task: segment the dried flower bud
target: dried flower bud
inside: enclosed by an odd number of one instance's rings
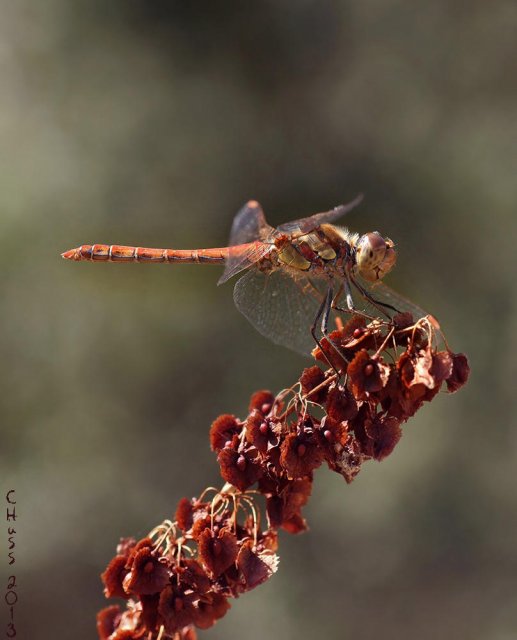
[[[117,605],[111,605],[98,612],[97,617],[97,629],[99,640],[109,640],[117,627],[121,614],[120,607]]]
[[[221,474],[224,480],[228,482],[242,491],[244,491],[257,481],[264,471],[257,457],[257,451],[253,448],[241,448],[238,437],[236,435],[231,444],[220,451],[218,458]]]
[[[231,606],[226,597],[218,593],[211,592],[200,599],[197,606],[197,610],[195,618],[195,625],[201,629],[209,629],[216,621],[224,616]]]
[[[104,593],[107,598],[116,597],[127,598],[128,596],[123,587],[123,581],[129,571],[126,567],[127,558],[125,556],[117,555],[111,560],[106,569],[101,576],[101,578],[105,586]]]
[[[266,453],[271,442],[277,444],[278,439],[271,425],[270,419],[264,417],[262,413],[258,412],[257,410],[253,410],[246,420],[246,435],[247,441],[257,449],[260,453]]]
[[[356,416],[358,411],[358,405],[356,400],[349,390],[340,385],[338,386],[335,385],[329,392],[326,404],[327,415],[333,420],[339,422],[350,420]]]
[[[175,519],[178,524],[181,530],[185,532],[189,531],[193,525],[193,518],[194,510],[192,502],[186,498],[182,498],[179,502],[176,510]]]
[[[225,571],[235,562],[238,551],[237,539],[233,533],[227,529],[222,528],[216,536],[211,530],[207,529],[201,534],[198,541],[199,555],[200,559],[213,577],[218,577]]]
[[[278,564],[278,557],[272,552],[266,549],[260,550],[253,548],[253,541],[249,540],[244,542],[239,551],[237,558],[237,564],[241,577],[242,592],[252,589],[266,581],[277,570]]]
[[[312,402],[321,404],[325,399],[328,390],[326,386],[321,388],[313,394],[313,390],[320,386],[326,379],[323,371],[316,365],[311,367],[305,368],[300,378],[301,389],[304,396],[308,396],[308,399]]]
[[[376,415],[372,419],[368,418],[365,422],[365,432],[371,443],[371,448],[369,453],[373,458],[379,461],[385,458],[392,452],[402,435],[400,424],[396,418],[388,416]]]
[[[306,433],[300,434],[291,433],[286,437],[281,446],[280,464],[286,471],[288,478],[293,479],[301,478],[310,475],[313,470],[320,466],[324,458],[324,453],[314,435]]]
[[[366,350],[364,349],[357,353],[352,361],[349,365],[348,370],[350,388],[355,398],[359,400],[367,400],[370,394],[379,392],[387,383],[390,372],[389,366],[379,357],[375,358],[371,358]]]
[[[212,581],[200,563],[193,559],[184,559],[181,566],[177,567],[177,572],[181,582],[189,587],[198,594],[203,595],[207,594],[209,592],[213,585]]]
[[[468,379],[470,371],[467,358],[465,355],[460,353],[461,354],[451,354],[453,365],[451,375],[447,378],[446,382],[448,390],[451,394],[455,392],[465,385]]]
[[[192,592],[187,592],[181,585],[169,584],[161,591],[158,607],[158,612],[163,623],[166,633],[173,635],[185,627],[193,624],[197,613],[195,605],[197,595]]]
[[[275,399],[273,394],[267,390],[262,390],[254,393],[251,397],[248,409],[250,413],[254,410],[258,411],[264,415],[267,415],[270,411],[273,405]]]
[[[212,424],[210,430],[210,442],[212,450],[218,452],[225,446],[227,442],[231,442],[234,435],[240,433],[242,426],[232,414],[222,414]]]
[[[143,547],[135,556],[130,570],[123,582],[124,591],[129,594],[145,595],[149,595],[157,593],[161,591],[169,581],[170,573],[166,565],[165,561],[159,559],[154,551],[147,547]]]

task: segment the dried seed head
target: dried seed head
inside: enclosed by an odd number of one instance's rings
[[[109,640],[109,639],[115,631],[119,625],[121,614],[120,605],[111,605],[98,612],[97,617],[97,629],[99,640]]]
[[[126,566],[127,557],[118,555],[113,558],[104,572],[102,573],[101,578],[105,586],[104,593],[107,598],[115,597],[128,598],[128,595],[123,587],[123,581],[129,571]]]
[[[242,426],[232,414],[222,414],[212,424],[210,430],[210,442],[212,450],[218,452],[225,446],[227,442],[231,442],[232,438],[242,430]]]
[[[308,398],[311,402],[318,403],[322,403],[325,399],[328,390],[326,386],[321,386],[324,382],[326,378],[324,372],[316,365],[304,369],[300,379],[302,394]],[[313,391],[319,387],[321,387],[314,394]]]
[[[174,637],[180,640],[195,640],[195,628],[208,629],[229,610],[228,597],[235,597],[267,580],[277,569],[278,528],[297,534],[308,529],[301,512],[310,497],[314,471],[325,461],[330,469],[342,475],[348,484],[357,476],[365,460],[382,460],[392,452],[402,435],[401,424],[438,393],[444,382],[452,393],[468,380],[469,368],[466,356],[437,348],[438,325],[427,318],[414,322],[410,314],[397,314],[391,324],[354,315],[349,322],[329,335],[337,350],[325,339],[313,355],[323,363],[331,362],[344,375],[338,382],[334,371],[322,371],[317,365],[304,369],[298,384],[275,397],[267,390],[253,394],[245,422],[228,413],[216,418],[210,430],[210,444],[218,456],[221,475],[229,485],[213,498],[183,499],[177,505],[175,523],[166,522],[155,529],[150,537],[141,540],[123,539],[102,577],[107,597],[126,598],[126,611],[110,606],[99,613],[97,624],[100,640],[130,640],[138,638]],[[386,252],[375,273],[379,278],[391,264],[393,247],[386,240]],[[256,493],[265,498],[268,530],[260,530],[260,510]],[[255,484],[258,490],[247,491]]]
[[[324,453],[317,440],[313,434],[307,434],[299,435],[292,433],[286,437],[281,446],[280,463],[289,478],[294,479],[301,478],[310,475],[313,470],[320,466],[324,458]]]
[[[158,558],[157,554],[150,547],[144,547],[135,555],[129,572],[124,579],[123,584],[124,591],[128,594],[145,595],[149,595],[160,592],[169,582],[170,573],[166,563]]]
[[[446,380],[448,392],[453,393],[460,389],[467,382],[470,372],[470,370],[466,355],[459,353],[461,354],[451,354],[452,358],[452,365],[453,363],[451,374]]]
[[[222,528],[216,535],[208,529],[203,532],[199,538],[198,542],[199,558],[212,577],[216,578],[229,568],[235,562],[238,551],[238,545],[236,536],[227,528]]]
[[[218,460],[222,477],[227,482],[238,488],[240,491],[244,491],[256,482],[264,472],[260,459],[257,455],[257,450],[253,447],[243,448],[240,444],[238,436],[234,436],[232,442],[219,453]]]
[[[270,391],[266,390],[262,390],[254,393],[251,397],[248,409],[250,413],[254,410],[260,411],[263,415],[267,415],[271,409],[274,401],[274,395]]]
[[[364,349],[357,353],[348,368],[349,382],[350,388],[355,398],[359,400],[367,400],[370,394],[378,392],[387,384],[390,372],[390,367],[379,357],[371,358],[367,351]]]
[[[179,502],[176,510],[175,519],[181,529],[186,532],[192,528],[193,522],[193,518],[194,508],[192,502],[186,498],[182,498]]]

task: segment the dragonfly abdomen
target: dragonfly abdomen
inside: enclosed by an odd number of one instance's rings
[[[95,244],[93,245],[84,245],[61,254],[63,258],[78,261],[120,262],[187,263],[203,263],[222,264],[228,259],[228,248],[221,248],[190,250],[163,249],[113,245]]]

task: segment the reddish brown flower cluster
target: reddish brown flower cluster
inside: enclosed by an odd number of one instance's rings
[[[282,528],[293,534],[307,529],[301,510],[310,497],[314,471],[324,462],[351,483],[367,459],[381,460],[391,453],[401,437],[401,425],[427,401],[433,400],[444,382],[451,393],[465,384],[470,370],[465,356],[437,347],[440,333],[430,317],[414,322],[410,314],[399,314],[390,323],[353,316],[349,323],[330,334],[313,353],[316,359],[333,367],[325,371],[315,365],[304,370],[297,384],[275,396],[266,390],[255,393],[251,398],[248,416],[244,421],[226,413],[215,420],[210,429],[210,445],[217,454],[221,475],[228,484],[209,501],[204,498],[180,501],[174,522],[164,522],[142,541],[123,540],[103,576],[106,597],[123,597],[128,603],[123,613],[117,605],[106,608],[97,616],[100,640],[125,640],[141,638],[148,640],[195,639],[195,628],[207,629],[229,609],[228,597],[236,597],[267,580],[277,570],[277,528]],[[267,528],[262,531],[257,497],[262,494],[266,501]]]
[[[123,539],[117,549],[117,554],[102,575],[106,597],[117,597],[127,599],[126,610],[122,612],[118,605],[107,607],[98,614],[97,628],[101,640],[125,640],[147,638],[192,640],[196,638],[195,628],[208,629],[231,608],[228,599],[254,588],[269,578],[277,567],[277,533],[272,529],[261,531],[252,495],[235,493],[229,486],[229,492],[218,492],[211,501],[201,499],[182,499],[178,505],[175,522],[165,522],[154,530],[149,536],[137,542],[133,539]]]
[[[317,360],[331,364],[333,368],[325,372],[316,366],[305,369],[296,386],[274,397],[265,391],[252,396],[247,420],[241,421],[230,415],[222,415],[213,423],[210,436],[212,448],[217,452],[222,478],[243,492],[257,482],[259,492],[267,496],[267,511],[271,525],[300,530],[304,528],[299,509],[309,498],[313,471],[325,461],[331,469],[342,474],[348,483],[356,476],[362,463],[369,459],[381,460],[391,453],[401,437],[401,424],[414,415],[424,402],[432,400],[445,382],[449,391],[454,392],[467,381],[469,370],[466,356],[438,349],[436,344],[441,337],[431,319],[425,318],[415,323],[409,313],[396,315],[391,324],[377,320],[367,323],[366,317],[355,315],[346,325],[331,333],[313,353]],[[283,516],[278,506],[280,495],[285,506]],[[303,500],[298,487],[294,481],[303,482]],[[293,501],[299,506],[293,512]]]

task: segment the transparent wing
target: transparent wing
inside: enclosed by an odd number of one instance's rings
[[[304,277],[294,279],[283,271],[274,271],[269,274],[265,274],[257,269],[253,269],[239,279],[234,287],[234,301],[239,310],[261,334],[278,344],[285,346],[304,355],[310,355],[311,350],[316,346],[311,334],[310,328],[316,316],[328,284],[325,280],[313,285]],[[335,327],[332,319],[330,326]]]
[[[341,217],[357,206],[363,200],[363,195],[359,194],[354,200],[347,204],[338,206],[331,210],[300,219],[280,225],[277,229],[278,232],[289,234],[302,235],[308,233],[320,225],[325,223],[329,223],[334,221]]]
[[[266,274],[257,269],[252,269],[238,280],[234,289],[234,300],[238,309],[260,333],[275,343],[289,348],[304,355],[310,355],[316,344],[310,330],[329,287],[329,280],[303,277],[292,278],[289,274],[281,270]],[[427,315],[425,311],[390,288],[382,282],[372,285],[361,279],[355,278],[359,287],[352,285],[351,289],[355,310],[363,313],[372,318],[387,319],[399,312],[411,312],[415,321]],[[345,324],[350,318],[351,313],[347,308],[344,287],[336,302],[338,309],[331,312],[328,322],[329,333],[336,328],[336,318],[340,317]],[[317,326],[318,335],[321,328]]]
[[[367,297],[363,296],[361,292],[358,288],[354,287],[353,297],[356,309],[363,311],[368,314],[380,317],[391,317],[398,312],[411,312],[415,321],[425,316],[430,315],[426,311],[391,288],[382,282],[372,284],[357,276],[353,277],[362,289],[367,292],[374,302],[381,303],[377,306],[370,302]]]
[[[260,260],[270,252],[274,245],[258,241],[244,245],[238,245],[235,247],[230,247],[230,250],[224,271],[217,284],[222,284],[238,273],[246,269]]]
[[[233,221],[229,241],[229,246],[234,246],[244,244],[258,240],[263,240],[270,235],[273,229],[266,221],[262,208],[258,202],[252,200],[246,203],[238,212]]]
[[[249,201],[239,210],[233,221],[228,246],[235,247],[242,245],[251,245],[240,250],[230,251],[223,274],[217,284],[223,284],[234,275],[245,269],[265,256],[269,248],[261,241],[272,235],[273,229],[266,221],[263,211],[259,203],[255,201]]]

